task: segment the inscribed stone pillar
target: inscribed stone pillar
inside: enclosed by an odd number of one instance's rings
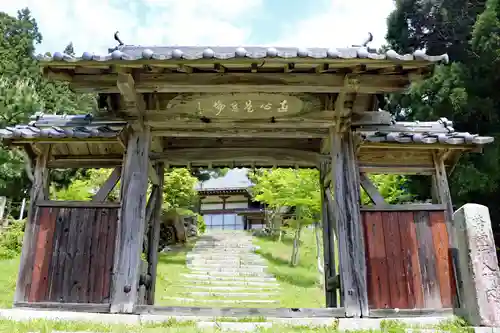
[[[466,204],[454,213],[453,217],[456,228],[456,232],[459,254],[457,274],[463,285],[461,310],[461,314],[474,326],[500,326],[500,272],[498,263],[488,207],[476,204]]]

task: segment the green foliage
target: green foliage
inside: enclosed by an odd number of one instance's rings
[[[254,199],[263,203],[276,214],[284,207],[293,207],[295,211],[294,227],[311,224],[318,220],[321,209],[320,203],[319,175],[317,170],[302,169],[304,170],[283,169],[260,170],[251,174],[250,176],[255,185],[250,189]]]
[[[84,174],[80,173],[78,178],[74,179],[69,186],[65,187],[59,188],[54,185],[51,188],[51,196],[59,200],[77,200],[86,201],[90,200],[105,182],[111,173],[113,169],[89,169]],[[118,197],[119,186],[117,185],[110,194],[109,198],[110,200],[117,199]]]
[[[201,215],[197,214],[196,215],[197,226],[198,234],[200,235],[204,233],[205,233],[206,229],[206,224],[203,217]]]
[[[21,221],[16,220],[11,222],[11,223],[6,229],[1,232],[0,237],[0,259],[11,259],[17,257],[21,253],[24,231],[25,220]]]
[[[184,168],[174,168],[165,173],[164,185],[163,189],[164,193],[164,202],[163,209],[168,210],[179,208],[191,208],[195,202],[197,196],[197,192],[195,186],[198,180],[197,178],[193,176],[189,170]]]
[[[96,104],[94,94],[74,94],[66,83],[52,82],[44,78],[41,73],[37,61],[34,57],[35,45],[42,41],[42,36],[35,21],[28,8],[19,11],[16,18],[0,11],[0,128],[18,123],[26,123],[31,115],[38,111],[42,111],[46,113],[62,113],[71,114],[92,112]],[[26,194],[31,185],[24,171],[24,164],[22,155],[16,151],[8,151],[1,147],[0,152],[0,194],[19,202]],[[77,173],[71,172],[54,172],[55,176],[53,179],[61,184],[68,184]],[[66,48],[70,51],[72,44]]]
[[[498,219],[500,208],[492,199],[500,196],[500,144],[498,140],[500,131],[500,96],[496,90],[500,81],[500,6],[498,0],[469,1],[465,0],[421,2],[413,1],[396,1],[396,8],[389,18],[387,39],[391,47],[401,52],[411,52],[416,49],[427,48],[428,54],[439,54],[447,52],[452,63],[437,67],[432,77],[417,84],[412,85],[408,94],[394,94],[388,97],[386,108],[392,112],[400,119],[435,120],[440,117],[446,117],[454,121],[454,127],[460,131],[490,135],[496,138],[495,143],[486,147],[483,154],[470,154],[461,158],[450,178],[450,188],[456,208],[469,201],[489,206],[494,224],[494,228],[498,228]],[[430,182],[419,177],[409,177],[409,187],[419,198],[428,195]]]
[[[413,197],[409,192],[406,185],[406,177],[398,175],[390,174],[375,174],[373,175],[369,175],[370,179],[379,192],[384,198],[388,204],[395,204],[407,202],[412,201]],[[362,204],[366,205],[371,203],[370,199],[363,189],[361,192],[361,200]]]

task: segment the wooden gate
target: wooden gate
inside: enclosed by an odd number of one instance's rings
[[[430,309],[451,308],[455,291],[454,276],[450,258],[450,251],[444,211],[386,211],[362,210],[365,235],[369,307],[373,309],[395,308],[404,309]]]
[[[33,237],[35,251],[33,261],[31,276],[27,281],[25,294],[28,302],[92,303],[109,303],[111,277],[112,275],[119,204],[94,204],[86,202],[78,203],[80,207],[73,202],[63,202],[47,201],[37,205]]]

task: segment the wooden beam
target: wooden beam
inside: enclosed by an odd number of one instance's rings
[[[445,206],[440,204],[400,204],[396,205],[383,204],[379,205],[372,205],[374,206],[367,205],[361,206],[361,211],[441,211],[445,210]]]
[[[329,170],[327,163],[320,163],[320,177],[321,199],[322,214],[321,217],[323,233],[324,266],[325,284],[325,288],[326,308],[333,308],[337,307],[337,287],[335,283],[337,276],[335,258],[336,249],[335,244],[335,231],[334,224],[335,222],[333,213],[329,208],[329,193],[326,192],[327,188],[323,185]]]
[[[347,317],[369,316],[367,289],[365,252],[360,207],[360,188],[359,172],[354,152],[353,139],[353,133],[349,131],[345,133],[337,132],[332,128],[330,135],[331,145],[332,181],[333,195],[335,204],[334,215],[338,229],[339,251],[342,290],[341,297],[344,301],[345,312]]]
[[[148,177],[152,184],[154,185],[158,185],[160,182],[160,180],[152,163],[150,162],[152,161],[148,161]]]
[[[135,87],[135,83],[134,79],[131,74],[127,73],[117,73],[117,81],[116,85],[120,93],[123,97],[126,103],[130,105],[127,109],[133,109],[138,117],[138,123],[140,127],[135,130],[142,130],[144,127],[145,105],[142,95],[138,94]]]
[[[99,190],[93,197],[91,201],[96,202],[104,202],[108,197],[111,192],[115,187],[120,179],[121,175],[121,167],[116,167],[111,173],[108,178]]]
[[[50,159],[51,145],[43,145],[41,154],[36,158],[34,174],[34,182],[31,189],[30,200],[27,222],[26,222],[19,268],[16,285],[16,289],[14,297],[14,302],[23,302],[28,301],[31,283],[32,273],[34,266],[34,256],[36,249],[36,245],[40,224],[36,222],[39,217],[36,202],[48,199],[49,195],[49,171],[47,167],[48,160]]]
[[[161,218],[163,199],[164,173],[165,167],[163,162],[158,162],[156,165],[156,173],[160,181],[157,187],[155,210],[154,210],[152,222],[148,237],[149,241],[148,256],[148,274],[151,278],[151,284],[148,290],[147,289],[146,300],[147,304],[153,305],[155,300],[155,290],[157,274],[158,257],[160,234]]]
[[[150,195],[147,202],[146,208],[146,212],[145,216],[146,224],[149,224],[155,210],[157,191],[158,191],[158,187],[157,185],[153,185]]]
[[[35,202],[38,207],[58,207],[63,208],[61,207],[68,208],[119,208],[122,204],[115,202],[103,202],[81,201],[74,201],[44,200]]]
[[[116,240],[112,287],[110,293],[111,313],[132,313],[136,305],[139,280],[139,273],[141,262],[140,255],[142,251],[142,247],[145,224],[146,202],[148,160],[151,138],[149,127],[145,127],[143,131],[134,131],[129,137],[122,175],[121,186],[121,210]]]
[[[359,92],[372,94],[396,92],[400,91],[409,85],[410,81],[407,75],[390,75],[350,74],[347,77],[350,83],[347,87],[344,83],[346,76],[337,74],[326,73],[322,74],[292,73],[199,73],[187,74],[183,73],[155,74],[140,73],[135,79],[135,90],[139,93],[147,92],[170,93],[223,93],[246,92],[317,93]],[[117,74],[105,74],[101,75],[74,75],[70,82],[73,89],[77,91],[93,91],[97,90],[101,92],[116,93],[120,91],[115,84],[117,80]],[[131,81],[126,78],[125,83]]]
[[[369,197],[375,205],[383,205],[386,203],[384,198],[380,193],[376,187],[365,173],[361,172],[360,175],[360,179],[361,185]]]
[[[151,134],[155,136],[176,137],[187,137],[210,138],[232,137],[241,138],[318,138],[322,138],[327,134],[328,130],[319,128],[318,129],[300,130],[290,128],[288,129],[270,129],[266,130],[264,129],[260,130],[256,129],[237,129],[215,130],[208,130],[204,129],[196,130],[164,129],[155,129]]]
[[[174,107],[171,109],[158,111],[154,110],[146,110],[144,119],[145,124],[157,127],[188,129],[223,129],[244,128],[249,129],[274,128],[327,128],[333,124],[335,111],[333,110],[314,111],[295,117],[274,117],[272,122],[266,114],[260,119],[217,118],[212,118],[210,123],[204,122],[192,115],[177,113]],[[365,111],[352,114],[351,126],[357,126],[379,124],[390,124],[393,115],[385,111]],[[125,117],[126,120],[132,121],[137,119],[136,116]]]
[[[457,272],[458,262],[458,253],[459,253],[457,236],[453,219],[453,215],[454,211],[444,161],[449,151],[440,152],[436,150],[433,154],[433,160],[435,169],[435,173],[433,176],[434,193],[436,194],[438,203],[445,206],[445,221],[448,233],[448,239],[449,243],[451,260],[454,272]],[[463,295],[463,290],[460,290],[462,285],[459,280],[455,280],[457,288],[456,289],[457,294],[454,295],[454,306],[458,308],[460,307],[461,301],[460,297]],[[457,279],[456,273],[454,275],[455,279]]]
[[[279,163],[284,162],[293,164],[296,163],[316,166],[319,161],[325,158],[325,157],[313,152],[290,149],[256,148],[189,148],[185,149],[170,149],[161,154],[151,154],[152,161],[168,161],[172,165],[187,165],[191,163],[241,162],[256,161],[267,161],[271,163]]]

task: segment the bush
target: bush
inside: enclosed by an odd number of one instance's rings
[[[25,220],[20,221],[14,220],[0,235],[0,259],[11,259],[16,257],[21,254],[24,231]]]
[[[204,233],[205,233],[206,229],[206,225],[204,221],[203,216],[196,214],[197,228],[199,236],[200,235]]]

